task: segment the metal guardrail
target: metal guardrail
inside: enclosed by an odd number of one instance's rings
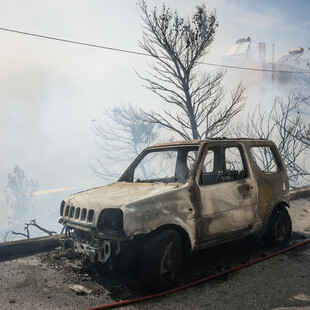
[[[63,235],[58,234],[58,235],[49,236],[45,237],[33,238],[22,240],[8,242],[0,243],[0,261],[8,260],[20,257],[49,250],[54,248],[60,245],[59,241],[59,237]]]
[[[290,200],[296,200],[302,198],[304,198],[310,196],[310,187],[303,187],[305,188],[300,188],[296,190],[290,191]]]

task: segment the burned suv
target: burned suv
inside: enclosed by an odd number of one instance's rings
[[[76,252],[86,254],[92,263],[97,261],[112,266],[119,257],[127,259],[133,258],[140,262],[142,278],[155,286],[163,288],[169,287],[180,267],[182,255],[191,252],[246,236],[256,232],[260,233],[267,244],[283,244],[291,237],[291,220],[287,209],[289,205],[289,186],[287,174],[283,161],[274,143],[264,139],[228,139],[227,138],[174,142],[147,147],[133,162],[116,183],[92,189],[68,196],[61,204],[60,213],[62,217],[60,221],[65,227],[65,235],[61,240],[63,246],[73,248]]]

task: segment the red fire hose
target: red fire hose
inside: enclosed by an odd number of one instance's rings
[[[184,289],[193,286],[210,280],[218,277],[224,275],[228,274],[247,267],[260,262],[289,251],[296,248],[306,244],[310,243],[310,239],[287,248],[271,254],[254,261],[224,271],[204,278],[190,283],[170,290],[155,294],[145,296],[128,300],[113,303],[97,307],[86,309],[89,310],[98,310],[109,309],[124,306],[138,302],[151,299],[162,296],[170,294]]]

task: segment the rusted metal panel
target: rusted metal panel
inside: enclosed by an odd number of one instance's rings
[[[165,193],[157,194],[151,197],[145,198],[130,204],[122,208],[124,213],[124,230],[127,235],[135,235],[148,233],[164,225],[175,225],[179,226],[187,232],[193,246],[195,242],[195,208],[192,203],[190,191],[191,185],[180,186],[178,185],[174,185],[174,189]]]

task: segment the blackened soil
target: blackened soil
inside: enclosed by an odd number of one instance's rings
[[[114,269],[110,270],[100,263],[92,264],[84,256],[73,253],[71,250],[65,250],[58,248],[53,251],[39,255],[41,262],[48,268],[56,269],[67,283],[74,283],[92,288],[92,295],[96,297],[104,295],[116,301],[130,299],[145,295],[145,291],[140,287],[139,282],[140,275],[138,265],[133,265],[127,266],[125,262],[118,264]],[[260,237],[255,235],[244,239],[209,248],[186,256],[183,260],[183,269],[181,273],[177,278],[175,282],[175,287],[193,282],[223,271],[258,259],[298,243],[310,236],[302,233],[292,232],[292,238],[288,244],[276,247],[267,247],[261,241]],[[232,274],[220,276],[216,281],[227,281]]]

